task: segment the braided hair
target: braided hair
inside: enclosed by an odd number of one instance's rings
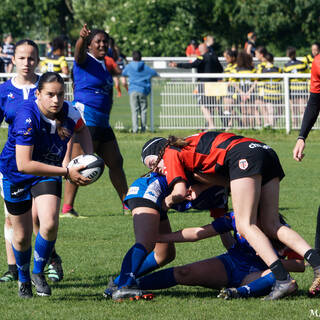
[[[167,140],[163,145],[157,155],[157,159],[154,165],[146,174],[146,175],[154,171],[162,159],[165,152],[165,149],[169,146],[171,146],[179,148],[183,148],[189,145],[191,143],[187,141],[186,141],[182,138],[181,138],[174,136],[170,135]],[[160,142],[161,141],[157,142],[160,143]]]

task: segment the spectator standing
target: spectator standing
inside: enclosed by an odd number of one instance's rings
[[[274,114],[278,115],[280,114],[279,109],[275,108],[282,103],[281,85],[280,82],[282,81],[281,78],[275,78],[269,79],[265,78],[260,80],[263,85],[260,89],[260,96],[262,93],[262,98],[263,100],[261,110],[264,120],[264,128],[271,127],[274,125]],[[274,59],[272,54],[267,52],[264,57],[265,62],[262,68],[258,69],[257,73],[263,74],[272,73],[282,73],[282,70],[278,67],[274,66],[273,61]]]
[[[304,112],[305,107],[307,100],[306,96],[307,94],[307,84],[306,79],[300,78],[295,79],[293,77],[290,81],[290,100],[292,119],[293,129],[298,127],[299,120],[302,116]],[[305,63],[301,61],[296,59],[296,49],[293,47],[287,47],[287,55],[290,59],[289,63],[286,63],[283,69],[284,73],[292,73],[296,74],[303,73],[308,73],[308,67]]]
[[[204,39],[204,43],[207,45],[208,51],[213,53],[215,52],[214,47],[215,41],[214,36],[210,35],[207,35]]]
[[[200,55],[199,49],[198,48],[197,41],[195,40],[191,40],[188,46],[187,47],[185,52],[187,57],[195,57],[199,55]]]
[[[314,42],[311,46],[311,53],[308,54],[301,59],[301,61],[305,63],[311,71],[312,63],[314,59],[320,52],[320,43],[316,42]]]
[[[142,56],[140,51],[133,51],[132,58],[133,56],[133,61],[127,65],[124,69],[122,73],[123,76],[129,77],[129,88],[130,102],[132,118],[132,129],[133,133],[138,133],[138,116],[140,113],[141,121],[141,132],[144,132],[146,128],[147,118],[147,97],[151,91],[151,78],[157,76],[158,76],[157,72],[149,67],[141,60]]]
[[[47,71],[54,72],[62,73],[68,76],[69,72],[68,65],[64,55],[65,53],[65,42],[63,38],[61,37],[56,37],[52,42],[52,53],[44,60],[40,63],[41,72],[49,72]]]
[[[185,68],[189,69],[193,68],[197,68],[197,73],[222,73],[223,69],[217,57],[213,52],[209,52],[208,48],[206,44],[203,43],[198,46],[200,54],[194,62],[188,63],[177,63],[173,62],[169,63],[169,67]],[[213,111],[213,107],[216,101],[215,101],[214,97],[205,96],[204,91],[204,82],[215,82],[219,80],[216,78],[202,78],[197,80],[202,82],[198,85],[199,102],[201,106],[201,110],[206,120],[209,129],[213,129],[214,124],[211,112]],[[221,114],[221,109],[219,113]]]
[[[255,57],[256,43],[257,36],[255,32],[249,32],[247,36],[247,42],[245,43],[244,50],[245,50],[247,54],[249,54],[253,57]]]
[[[119,80],[119,76],[124,68],[127,63],[126,57],[121,52],[119,48],[115,43],[114,39],[110,36],[108,44],[107,56],[113,58],[121,72],[120,73],[120,74],[114,74],[113,81],[114,81],[114,85],[117,91],[117,96],[120,97],[122,96],[120,85],[120,81],[126,90],[128,91],[128,85],[126,81],[126,78],[122,77],[121,76]]]
[[[237,97],[235,88],[234,83],[236,79],[232,78],[224,78],[224,81],[228,81],[227,95],[224,99],[224,108],[223,112],[224,116],[224,124],[225,128],[228,128],[232,126],[234,121],[235,114],[235,110],[234,105],[236,103]],[[232,49],[227,49],[224,53],[224,57],[227,63],[227,65],[224,70],[224,73],[236,73],[236,69],[237,65],[236,61],[237,57],[237,51],[231,50]]]
[[[12,35],[10,33],[4,36],[4,42],[2,46],[2,51],[0,54],[0,56],[4,63],[4,72],[9,73],[11,73],[13,68],[12,58],[14,54],[14,47]]]
[[[254,93],[255,85],[253,82],[254,79],[248,78],[237,78],[236,80],[238,85],[235,87],[239,94],[240,108],[240,113],[242,117],[242,125],[246,128],[254,128],[256,123],[257,118],[259,120],[257,107],[255,104],[255,98]],[[241,74],[256,73],[253,63],[252,56],[248,54],[243,50],[238,53],[237,58],[237,62],[236,73]]]

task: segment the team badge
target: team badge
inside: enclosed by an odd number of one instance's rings
[[[246,159],[243,159],[239,160],[239,168],[242,170],[246,170],[248,167],[248,163]]]

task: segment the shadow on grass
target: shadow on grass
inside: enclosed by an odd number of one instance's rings
[[[186,290],[177,290],[163,291],[159,290],[155,291],[150,290],[155,294],[155,297],[160,296],[164,297],[181,298],[183,299],[192,297],[201,299],[202,298],[212,298],[222,300],[222,299],[217,298],[218,293],[219,295],[219,290],[212,290],[211,292],[209,288],[208,291],[202,291],[201,289],[198,291],[187,291],[188,289],[187,287]],[[303,290],[298,290],[294,295],[283,298],[281,300],[285,299],[286,300],[297,300],[303,298],[307,298],[307,292]],[[253,297],[249,299],[261,299],[264,297]],[[236,300],[240,300],[238,299],[233,299]],[[241,299],[244,300],[246,299]]]

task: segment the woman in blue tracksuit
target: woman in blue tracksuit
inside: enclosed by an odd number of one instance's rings
[[[88,30],[86,23],[80,32],[80,36],[76,43],[74,56],[75,60],[73,69],[74,91],[74,105],[79,110],[82,115],[84,120],[90,131],[95,151],[104,161],[109,170],[110,179],[122,202],[128,190],[125,174],[123,168],[123,160],[118,146],[117,141],[109,122],[112,99],[111,95],[113,83],[111,74],[107,71],[104,58],[107,52],[108,42],[109,37],[107,33],[98,29]],[[77,187],[69,183],[66,183],[64,199],[64,204],[62,212],[77,215],[73,208]],[[73,147],[73,151],[72,158],[83,153],[76,142]]]
[[[67,144],[74,132],[78,132],[79,137],[87,154],[92,152],[92,145],[89,133],[78,111],[68,103],[64,101],[64,81],[58,73],[48,72],[41,76],[36,93],[37,101],[26,101],[20,108],[14,120],[6,143],[0,156],[1,188],[13,228],[13,234],[12,245],[18,269],[19,283],[19,296],[23,298],[32,298],[31,281],[35,285],[37,294],[41,296],[51,296],[51,290],[47,283],[43,273],[44,267],[51,253],[57,237],[58,225],[58,217],[61,195],[61,176],[68,178],[74,183],[81,185],[87,184],[90,180],[82,176],[79,172],[84,166],[69,169],[62,166],[62,162],[66,154]],[[34,254],[34,266],[31,279],[29,271],[31,254],[32,220],[31,211],[33,197],[40,224],[40,228],[36,238]]]

